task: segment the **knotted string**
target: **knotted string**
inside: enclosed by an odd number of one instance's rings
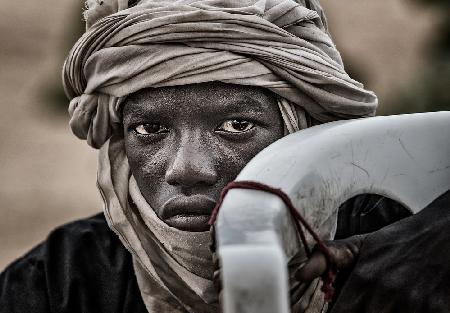
[[[213,225],[217,218],[219,210],[228,191],[232,189],[246,189],[264,191],[275,195],[279,197],[287,207],[295,222],[295,224],[307,256],[309,258],[311,257],[312,253],[307,243],[303,226],[313,238],[316,243],[315,249],[321,251],[325,257],[327,265],[327,268],[325,272],[321,277],[323,284],[321,289],[324,293],[324,298],[326,302],[331,302],[334,292],[332,284],[336,275],[336,268],[329,249],[314,230],[294,206],[288,195],[280,189],[271,187],[261,183],[253,181],[233,181],[226,185],[222,191],[218,202],[213,211],[208,225]]]

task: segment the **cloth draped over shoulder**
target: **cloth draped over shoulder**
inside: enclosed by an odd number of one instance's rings
[[[311,0],[300,3],[290,0],[187,0],[171,1],[143,0],[133,7],[127,8],[127,1],[121,0],[108,1],[90,0],[85,15],[88,27],[86,32],[73,47],[65,62],[63,70],[63,82],[66,93],[71,100],[69,111],[71,118],[70,125],[75,135],[97,148],[101,147],[121,121],[120,108],[125,96],[144,88],[181,85],[213,81],[265,87],[320,122],[370,116],[375,114],[377,99],[374,93],[366,90],[362,84],[354,80],[346,73],[340,56],[328,32],[324,16],[319,4]]]

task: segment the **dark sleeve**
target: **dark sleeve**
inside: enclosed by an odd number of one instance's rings
[[[389,313],[429,312],[438,313],[450,313],[450,191],[447,191],[419,213],[401,220],[368,235],[362,245],[355,265],[334,303],[333,313],[349,312],[374,313],[378,312]]]
[[[412,215],[412,212],[397,202],[385,197],[373,194],[365,194],[354,197],[347,201],[339,208],[337,228],[335,239],[343,239],[351,236],[373,232],[402,219]]]
[[[50,312],[48,295],[43,263],[40,260],[40,254],[42,251],[42,243],[29,253],[15,262],[5,269],[0,275],[0,313],[31,312]]]
[[[0,276],[0,313],[31,312],[83,313],[146,312],[137,284],[133,269],[131,256],[108,226],[102,214],[93,217],[68,224],[54,230],[44,242],[22,258],[13,263]]]
[[[353,197],[340,206],[338,213],[337,229],[335,239],[344,239],[356,235],[370,233],[382,229],[382,228],[412,215],[412,212],[397,202],[383,196],[372,194],[364,194]],[[335,298],[338,297],[352,270],[341,270],[334,283],[335,291]]]

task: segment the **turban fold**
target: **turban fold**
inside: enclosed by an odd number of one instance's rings
[[[66,93],[71,100],[69,111],[71,118],[70,124],[74,133],[94,147],[101,147],[120,123],[120,104],[126,95],[144,88],[181,85],[213,81],[264,87],[309,113],[313,118],[321,122],[375,115],[377,103],[375,94],[364,89],[362,84],[350,78],[345,71],[339,54],[327,30],[324,18],[318,12],[292,0],[185,0],[173,1],[141,0],[135,7],[127,8],[127,0],[92,1],[92,6],[85,13],[88,29],[71,50],[64,64],[63,81]],[[314,10],[318,5],[310,5]]]

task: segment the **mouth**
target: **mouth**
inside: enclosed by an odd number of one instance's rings
[[[183,196],[182,195],[171,198],[162,205],[161,216],[165,223],[172,227],[182,230],[196,232],[205,231],[209,230],[209,226],[208,221],[216,202],[211,198],[203,195]]]

